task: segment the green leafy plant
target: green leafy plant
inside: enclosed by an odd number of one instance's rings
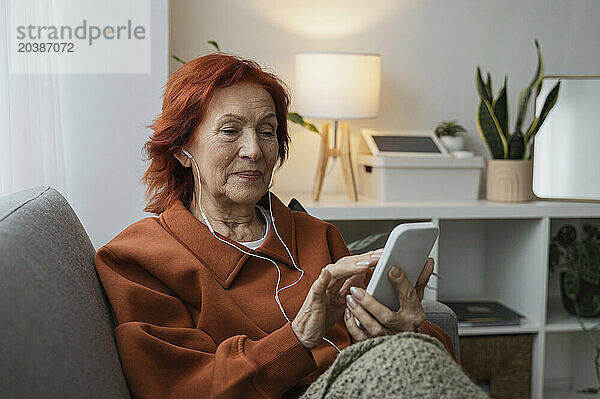
[[[446,121],[441,123],[436,127],[434,132],[438,137],[447,136],[454,137],[459,134],[465,133],[467,132],[465,128],[457,123],[457,119],[452,121]]]
[[[540,114],[536,117],[534,112],[532,121],[527,129],[523,131],[523,126],[532,94],[535,90],[535,100],[541,91],[541,86],[544,70],[544,65],[538,41],[534,40],[537,51],[538,61],[536,73],[529,85],[521,92],[518,103],[516,124],[513,133],[509,133],[509,123],[507,85],[507,77],[505,76],[504,83],[496,98],[493,97],[492,78],[488,71],[486,81],[483,80],[480,67],[477,67],[476,78],[476,86],[480,99],[477,114],[477,128],[491,155],[494,159],[524,159],[529,142],[537,133],[557,101],[560,85],[560,81],[552,88],[546,98]]]
[[[577,392],[595,394],[600,392],[600,346],[594,332],[600,330],[600,322],[591,327],[586,326],[580,317],[595,316],[600,312],[600,227],[589,224],[583,224],[582,230],[586,237],[581,240],[577,240],[577,232],[574,226],[567,224],[562,226],[552,239],[549,250],[549,265],[551,273],[561,269],[565,273],[562,281],[564,294],[572,301],[578,322],[590,339],[592,344],[596,351],[594,362],[596,376],[599,386],[581,390]],[[599,288],[596,292],[584,291],[582,287],[586,283]]]
[[[207,43],[211,45],[219,52],[221,51],[219,46],[217,42],[213,40],[208,40]],[[171,57],[178,62],[182,63],[180,64],[184,64],[188,61],[185,61],[176,55],[173,54]]]
[[[566,295],[573,303],[579,315],[585,317],[597,316],[600,312],[600,228],[590,224],[583,224],[582,229],[586,237],[581,240],[577,239],[576,229],[568,223],[560,228],[556,235],[552,239],[549,252],[550,271],[565,270],[563,289]],[[598,293],[583,293],[582,288],[583,281],[599,288]]]
[[[218,53],[219,51],[220,53],[220,48],[216,41],[212,40],[208,40],[207,43],[215,47]]]
[[[288,112],[287,117],[288,120],[292,122],[300,125],[318,134],[320,133],[316,126],[313,124],[305,120],[300,114],[291,112]]]
[[[382,238],[387,236],[390,233],[386,232],[381,233],[377,233],[369,235],[361,239],[350,242],[347,246],[350,251],[354,253],[357,253],[366,249],[371,246],[377,241]]]
[[[185,64],[187,62],[183,60],[182,59],[175,55],[172,55],[172,58],[177,61],[181,63],[181,64]]]

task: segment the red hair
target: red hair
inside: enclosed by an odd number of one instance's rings
[[[255,61],[220,52],[199,57],[182,65],[167,81],[163,97],[162,112],[149,127],[154,131],[142,148],[151,163],[141,179],[142,183],[146,184],[146,205],[143,211],[159,214],[179,198],[186,207],[191,202],[194,192],[194,182],[192,170],[183,166],[172,154],[191,140],[194,132],[204,116],[215,89],[230,86],[241,81],[253,82],[260,85],[269,92],[274,102],[278,125],[277,129],[279,164],[283,164],[288,152],[289,136],[287,126],[287,115],[290,98],[286,84],[275,75],[265,71]]]

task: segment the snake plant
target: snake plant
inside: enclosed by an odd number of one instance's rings
[[[477,128],[491,155],[494,159],[524,159],[528,143],[537,133],[557,101],[560,85],[560,81],[553,87],[547,96],[539,116],[535,116],[535,108],[533,114],[534,118],[527,129],[523,131],[523,125],[533,90],[536,100],[541,90],[541,86],[544,70],[544,65],[538,41],[534,40],[538,58],[537,69],[534,78],[526,88],[521,92],[518,103],[516,124],[512,134],[509,131],[509,120],[507,94],[507,77],[505,76],[504,83],[496,98],[493,98],[492,81],[489,71],[485,82],[482,76],[480,66],[477,67],[476,80],[476,86],[480,99],[477,114]]]

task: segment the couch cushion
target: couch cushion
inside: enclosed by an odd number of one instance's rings
[[[0,392],[8,397],[31,398],[42,397],[131,398],[122,371],[113,335],[113,323],[108,301],[99,281],[93,264],[95,251],[85,230],[65,198],[51,186],[32,188],[0,198],[0,316],[2,336],[0,343]]]
[[[453,343],[457,359],[460,363],[460,352],[459,339],[457,325],[457,317],[453,310],[443,303],[437,301],[425,300],[421,302],[427,317],[427,320],[441,328],[449,335]]]

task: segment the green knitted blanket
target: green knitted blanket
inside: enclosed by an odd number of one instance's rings
[[[438,340],[427,335],[411,332],[404,332],[393,335],[373,338],[353,344],[342,351],[331,366],[313,383],[301,397],[303,399],[372,398],[489,398],[486,394],[470,380]]]

